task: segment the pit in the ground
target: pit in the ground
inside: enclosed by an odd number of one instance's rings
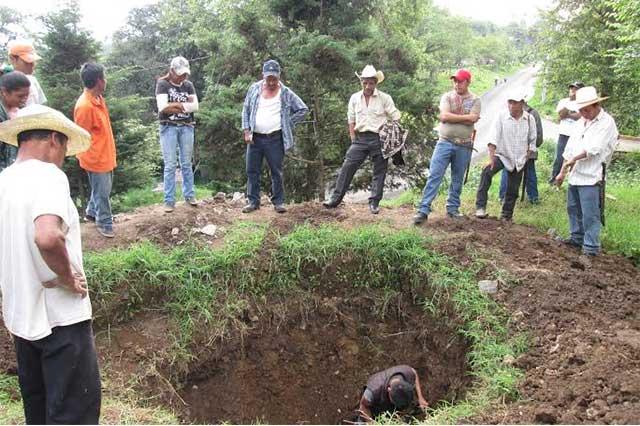
[[[326,288],[305,301],[290,300],[260,317],[253,329],[238,342],[229,344],[220,354],[193,370],[179,392],[188,405],[183,411],[184,421],[201,423],[338,424],[351,417],[357,405],[364,385],[370,375],[397,364],[409,364],[417,370],[425,397],[432,405],[440,401],[455,401],[461,398],[470,381],[467,371],[466,355],[470,346],[456,330],[452,319],[436,318],[426,313],[422,305],[422,297],[409,289],[393,291],[369,288],[344,290],[332,286],[331,290]]]

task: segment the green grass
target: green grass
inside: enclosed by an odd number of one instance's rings
[[[136,188],[120,194],[113,196],[111,200],[113,213],[122,213],[131,211],[139,207],[163,203],[163,192],[154,192],[152,187]],[[206,198],[211,196],[211,191],[210,187],[195,185],[196,197],[199,199]],[[182,200],[182,189],[177,184],[176,189],[176,200]]]

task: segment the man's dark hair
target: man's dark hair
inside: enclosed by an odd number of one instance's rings
[[[396,375],[389,382],[390,392],[390,396],[393,403],[398,410],[402,410],[410,406],[414,399],[414,393],[415,389],[414,385],[406,381],[402,375]]]
[[[20,146],[23,142],[31,140],[43,140],[48,139],[51,133],[54,133],[57,141],[61,144],[65,143],[68,139],[67,136],[59,132],[53,130],[43,129],[35,129],[22,132],[17,135],[18,146]]]
[[[90,89],[94,88],[99,80],[104,79],[104,66],[94,63],[86,63],[82,65],[80,73],[81,77],[84,87]]]
[[[12,71],[4,74],[0,77],[0,88],[5,89],[8,93],[22,88],[30,88],[30,81],[25,74],[19,71]]]

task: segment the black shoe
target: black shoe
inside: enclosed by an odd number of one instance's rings
[[[96,218],[95,217],[88,214],[85,214],[84,218],[86,222],[96,222]]]
[[[555,241],[559,242],[572,248],[581,249],[583,245],[573,240],[569,237],[570,238],[563,238],[559,236],[555,238]]]
[[[277,204],[279,205],[274,205],[274,210],[278,213],[283,213],[287,212],[287,210],[283,204]]]
[[[336,200],[331,199],[326,201],[325,201],[322,203],[325,208],[337,208],[340,203],[340,201],[336,201]]]
[[[243,213],[249,213],[259,209],[259,206],[254,204],[247,204],[242,210]]]
[[[370,203],[369,206],[370,213],[375,215],[379,214],[380,210],[378,204],[374,203]]]
[[[464,217],[466,216],[459,212],[452,213],[448,212],[447,215],[449,218],[456,219],[461,219],[466,218]]]
[[[424,213],[419,211],[413,217],[413,221],[414,225],[419,225],[428,220],[428,215]]]

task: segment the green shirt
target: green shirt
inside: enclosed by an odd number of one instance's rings
[[[17,154],[17,148],[4,142],[0,142],[0,172],[10,165],[15,161]],[[4,106],[0,101],[0,122],[8,121],[8,115]]]

